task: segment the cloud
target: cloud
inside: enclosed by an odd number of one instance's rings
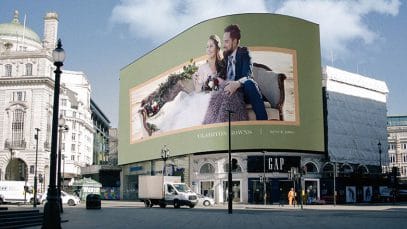
[[[193,25],[207,19],[230,14],[241,13],[267,12],[283,14],[293,16],[314,22],[320,24],[321,42],[321,46],[325,57],[327,53],[333,52],[342,55],[350,52],[348,46],[351,42],[360,40],[367,44],[371,44],[381,35],[369,28],[366,16],[373,13],[394,16],[398,15],[399,9],[401,4],[399,0],[361,0],[357,1],[339,0],[295,0],[277,1],[255,0],[236,0],[232,1],[224,0],[208,0],[204,1],[192,0],[157,0],[153,1],[137,0],[122,0],[119,4],[114,7],[110,20],[114,24],[123,24],[128,26],[129,32],[137,38],[149,40],[154,44],[158,44],[172,37]]]
[[[315,0],[308,1],[296,0],[290,0],[285,2],[274,12],[277,13],[293,16],[308,20],[319,24],[320,28],[321,44],[324,56],[331,52],[337,53],[341,55],[349,53],[348,44],[353,41],[357,40],[361,40],[366,44],[372,44],[380,35],[370,29],[366,21],[366,15],[374,13],[396,16],[401,3],[397,0],[388,1],[384,0],[379,0],[373,1],[369,0],[349,1],[337,1]]]
[[[111,22],[118,24],[123,24],[127,25],[131,34],[137,37],[145,39],[150,39],[153,43],[162,42],[174,36],[180,32],[204,20],[229,14],[242,13],[267,12],[265,4],[263,0],[253,0],[249,1],[243,0],[226,1],[218,0],[208,0],[204,1],[190,0],[157,0],[153,1],[135,0],[122,0],[118,5],[114,7],[111,18]]]

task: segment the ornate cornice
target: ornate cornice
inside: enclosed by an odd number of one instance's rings
[[[9,86],[14,86],[33,85],[46,85],[49,87],[53,89],[54,87],[54,81],[52,78],[46,77],[0,77],[0,87]]]

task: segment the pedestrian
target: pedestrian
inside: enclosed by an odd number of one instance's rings
[[[289,206],[292,206],[293,202],[293,200],[295,197],[295,193],[294,188],[290,188],[292,189],[288,192],[288,196]]]

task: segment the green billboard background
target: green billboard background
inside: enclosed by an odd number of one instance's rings
[[[119,123],[119,164],[124,164],[160,158],[161,149],[165,144],[171,151],[171,156],[202,152],[223,151],[228,149],[228,123],[214,127],[199,128],[155,137],[132,143],[131,139],[130,98],[130,91],[135,87],[175,67],[186,63],[192,58],[203,56],[205,52],[204,48],[210,34],[216,34],[222,37],[224,28],[231,24],[238,24],[242,32],[241,46],[256,47],[269,47],[295,50],[296,54],[297,80],[297,109],[299,119],[296,125],[274,122],[269,124],[261,122],[250,125],[232,125],[232,150],[236,151],[265,150],[294,150],[320,152],[324,152],[324,138],[322,100],[322,82],[320,53],[319,30],[318,25],[301,19],[282,15],[270,14],[243,14],[220,17],[202,22],[186,30],[122,69],[120,73],[120,100]]]

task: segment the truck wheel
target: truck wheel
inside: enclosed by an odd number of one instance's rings
[[[160,204],[160,206],[159,204],[160,208],[166,208],[166,204]]]
[[[192,204],[188,206],[191,208],[191,209],[195,207],[195,206],[196,205]]]
[[[147,208],[151,206],[149,205],[152,205],[151,201],[147,199],[147,200],[144,201],[145,207]]]
[[[179,200],[174,200],[174,208],[180,208],[180,204]]]
[[[206,199],[203,203],[204,206],[210,206],[210,202],[207,200]]]

